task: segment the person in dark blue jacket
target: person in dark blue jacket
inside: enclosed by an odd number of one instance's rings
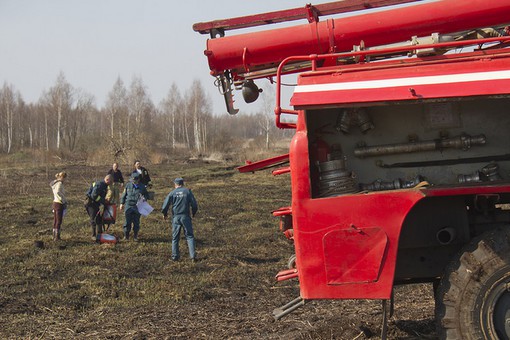
[[[125,205],[125,222],[123,227],[124,233],[124,240],[129,240],[129,236],[132,224],[133,226],[134,237],[133,239],[136,243],[138,240],[138,235],[140,227],[140,219],[141,215],[137,207],[137,203],[141,198],[148,199],[148,194],[145,184],[140,183],[141,177],[138,173],[133,173],[131,177],[131,181],[127,184],[120,199],[120,211],[122,211]]]
[[[183,178],[175,178],[174,183],[175,189],[168,194],[162,206],[162,212],[166,221],[168,213],[171,204],[172,208],[172,260],[176,262],[179,258],[179,243],[181,228],[184,229],[189,251],[189,255],[192,261],[196,260],[195,242],[194,237],[192,223],[192,217],[194,217],[198,210],[198,204],[193,194],[190,189],[184,187],[184,182]]]
[[[108,187],[112,182],[114,178],[110,175],[108,175],[101,181],[97,181],[92,184],[87,193],[87,203],[84,205],[90,218],[90,223],[92,231],[92,238],[95,240],[98,234],[102,233],[102,217],[100,211],[100,206],[105,204],[105,198],[107,193]]]

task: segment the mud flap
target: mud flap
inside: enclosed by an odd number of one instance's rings
[[[378,280],[388,242],[388,238],[383,229],[377,227],[359,228],[353,226],[348,229],[334,230],[325,234],[323,238],[324,256],[324,260],[327,279],[327,284],[332,285],[350,283],[359,283],[374,282]]]

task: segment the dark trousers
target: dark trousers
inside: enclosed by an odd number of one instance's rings
[[[63,204],[57,202],[53,202],[52,208],[53,208],[54,221],[53,224],[53,229],[60,233],[60,230],[63,219],[63,210],[64,212]]]
[[[98,234],[102,233],[102,227],[103,223],[102,221],[102,217],[100,213],[100,205],[96,203],[93,203],[88,205],[85,207],[90,218],[90,223],[92,231],[92,236],[96,236]]]
[[[123,228],[125,237],[128,238],[131,230],[131,225],[133,225],[133,227],[134,237],[137,238],[140,227],[140,219],[141,215],[138,211],[136,207],[130,207],[132,208],[128,208],[125,212],[125,222]]]

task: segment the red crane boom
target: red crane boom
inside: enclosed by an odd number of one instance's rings
[[[431,2],[421,2],[405,7],[352,16],[320,22],[314,21],[308,24],[223,37],[208,40],[205,52],[212,75],[219,75],[229,69],[235,79],[238,75],[260,69],[277,66],[286,57],[298,55],[320,54],[341,51],[349,51],[363,40],[365,47],[373,47],[407,40],[416,35],[423,36],[435,33],[451,33],[499,24],[505,24],[509,21],[510,1],[489,2],[482,0],[467,1],[463,0],[444,0]],[[262,21],[264,15],[260,15]]]

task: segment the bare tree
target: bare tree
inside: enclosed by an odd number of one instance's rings
[[[143,83],[142,79],[138,77],[134,77],[131,84],[127,99],[128,104],[128,108],[129,114],[135,118],[135,132],[138,133],[142,130],[143,127],[150,127],[150,117],[154,110],[154,106],[147,92],[146,86]],[[128,129],[128,135],[129,133],[129,127]]]
[[[16,136],[16,141],[17,147],[21,149],[25,147],[29,142],[29,135],[32,124],[30,117],[28,108],[19,91],[16,91],[16,122],[15,131],[17,131]]]
[[[57,78],[55,85],[46,93],[45,97],[48,113],[54,117],[56,117],[56,148],[60,149],[62,140],[64,137],[64,133],[73,102],[73,89],[70,83],[68,83],[62,71],[60,72]]]
[[[16,105],[16,98],[13,87],[12,85],[8,85],[5,82],[0,93],[0,99],[1,107],[0,109],[5,120],[5,125],[6,129],[4,137],[5,142],[4,143],[6,152],[9,153],[11,152],[13,140],[14,116]]]
[[[144,148],[138,148],[138,152],[150,151],[156,144],[173,148],[181,144],[200,154],[208,152],[213,148],[227,152],[234,152],[241,149],[245,140],[265,138],[265,148],[269,148],[273,139],[289,137],[274,126],[273,104],[274,96],[271,88],[265,89],[263,96],[259,100],[263,101],[261,110],[256,114],[243,114],[235,117],[215,116],[211,115],[211,103],[199,80],[194,81],[183,97],[176,83],[172,84],[165,99],[161,103],[157,111],[150,98],[148,91],[141,78],[134,78],[127,90],[119,76],[109,93],[104,108],[98,110],[95,106],[93,97],[72,86],[61,71],[55,83],[49,90],[45,91],[37,103],[25,103],[19,92],[15,92],[12,85],[5,84],[0,89],[0,152],[8,153],[27,147],[51,150],[65,147],[74,152],[79,146],[80,140],[101,140],[102,135],[108,135],[108,144],[114,142],[116,155],[133,147],[132,143],[143,143]]]
[[[68,142],[69,150],[72,151],[75,149],[77,141],[81,133],[84,129],[87,124],[87,118],[88,114],[94,110],[94,97],[80,90],[76,90],[76,97],[77,99],[75,107],[71,111],[69,116],[69,120],[67,124],[66,134]]]
[[[258,115],[258,124],[261,129],[265,135],[265,148],[268,149],[270,148],[270,133],[274,128],[274,111],[275,101],[274,88],[270,86],[265,86],[264,91],[262,98],[262,103],[261,110]]]
[[[193,130],[193,146],[196,151],[200,153],[205,151],[206,147],[206,138],[207,140],[205,125],[206,125],[208,116],[210,116],[210,101],[207,97],[200,81],[196,79],[193,82],[189,92],[189,96],[187,98],[187,111],[188,115],[191,115]]]
[[[173,150],[175,149],[177,140],[176,137],[176,121],[180,116],[182,111],[183,101],[176,84],[173,83],[168,93],[166,98],[161,102],[161,108],[164,118],[163,122],[164,128],[164,132],[166,139],[170,144]]]
[[[107,101],[105,107],[110,119],[110,135],[113,139],[115,135],[115,126],[121,126],[121,119],[124,118],[125,114],[127,111],[127,91],[122,80],[119,76],[113,86],[112,90],[109,92]],[[119,136],[122,140],[122,134],[119,130]]]

